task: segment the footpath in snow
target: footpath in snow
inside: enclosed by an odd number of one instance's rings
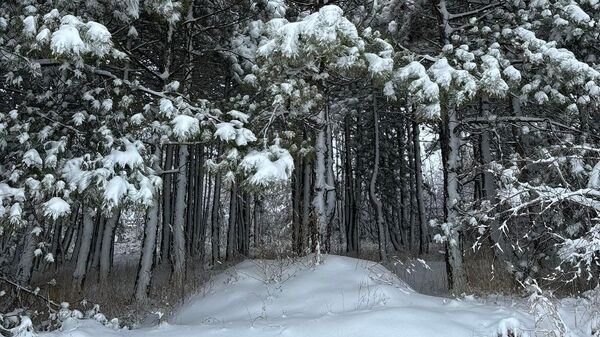
[[[268,337],[272,336],[299,337],[455,337],[539,336],[533,330],[548,328],[537,322],[522,304],[491,304],[468,297],[460,300],[422,295],[414,291],[392,273],[380,265],[369,261],[337,256],[326,256],[324,264],[314,267],[310,257],[289,261],[249,260],[227,270],[214,278],[199,295],[192,298],[168,321],[155,327],[130,330],[114,330],[91,320],[68,320],[61,331],[41,334],[42,337],[85,337],[89,336],[156,337]],[[576,323],[575,319],[567,319],[570,337],[591,336],[590,324]]]

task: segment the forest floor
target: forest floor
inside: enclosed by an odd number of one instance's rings
[[[314,257],[273,260],[247,260],[216,275],[202,287],[200,292],[188,300],[170,317],[163,317],[158,325],[130,330],[108,328],[93,320],[66,320],[61,331],[41,333],[39,337],[99,337],[110,336],[133,337],[173,337],[194,336],[261,337],[276,336],[299,337],[369,337],[401,336],[405,337],[532,336],[555,335],[548,332],[566,329],[564,336],[581,337],[592,335],[596,317],[589,303],[583,299],[563,299],[551,305],[538,305],[533,313],[527,299],[500,296],[486,297],[463,296],[459,298],[437,297],[418,293],[389,270],[374,262],[346,257],[327,255],[321,265],[314,265]],[[557,317],[559,313],[566,324],[564,328],[555,326],[553,319]]]

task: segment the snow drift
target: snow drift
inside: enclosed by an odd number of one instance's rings
[[[201,293],[190,299],[170,320],[155,327],[131,330],[115,330],[90,320],[68,320],[61,331],[41,335],[45,337],[127,336],[136,337],[179,337],[188,336],[259,337],[277,336],[296,337],[369,337],[404,337],[533,336],[534,320],[523,308],[513,305],[500,305],[481,302],[469,297],[461,300],[435,297],[418,294],[388,270],[376,263],[341,256],[327,256],[323,265],[313,266],[311,257],[284,261],[249,260],[227,270],[214,278]]]

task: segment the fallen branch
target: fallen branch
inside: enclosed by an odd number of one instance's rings
[[[4,275],[0,275],[0,281],[10,285],[17,289],[17,290],[33,296],[41,299],[49,305],[55,307],[57,308],[55,309],[61,309],[61,305],[47,297],[45,297],[37,292],[21,285],[9,279]]]

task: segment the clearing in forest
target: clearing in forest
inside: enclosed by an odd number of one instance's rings
[[[374,262],[338,256],[328,255],[322,265],[314,266],[312,257],[289,260],[248,260],[233,267],[216,276],[201,293],[188,300],[173,317],[155,327],[130,330],[114,330],[91,320],[73,320],[64,323],[63,331],[41,334],[42,337],[128,336],[133,337],[182,337],[186,336],[259,337],[279,336],[294,337],[369,337],[405,337],[536,336],[535,330],[553,329],[546,320],[537,320],[534,314],[529,313],[526,302],[506,300],[499,304],[469,296],[459,299],[428,296],[417,293],[387,269]],[[571,300],[558,303],[560,312],[567,323],[576,322],[572,314],[578,305],[582,314],[584,303]],[[577,324],[568,327],[570,336],[576,337],[589,336],[590,326],[580,317]]]

